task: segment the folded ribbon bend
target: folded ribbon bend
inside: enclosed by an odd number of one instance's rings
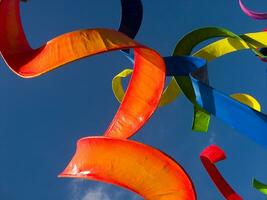
[[[262,20],[267,19],[267,13],[256,12],[249,9],[245,6],[242,0],[239,0],[239,3],[240,7],[245,14],[250,17],[255,19]]]
[[[253,187],[262,193],[266,195],[267,195],[267,184],[265,184],[255,179],[254,178],[252,184],[253,182]]]
[[[220,173],[218,169],[216,168],[215,163],[225,159],[226,157],[224,151],[217,146],[213,145],[211,145],[203,150],[200,156],[202,163],[213,181],[226,200],[240,200],[244,199],[240,197],[231,187],[226,181]]]
[[[20,76],[26,78],[35,77],[68,63],[85,57],[116,50],[122,50],[134,48],[135,59],[133,76],[129,84],[126,95],[114,118],[104,135],[115,137],[126,138],[134,134],[149,118],[157,107],[164,86],[165,78],[165,66],[164,62],[158,53],[153,50],[142,45],[134,41],[123,34],[116,31],[105,29],[93,29],[76,31],[64,34],[49,41],[38,49],[32,49],[29,44],[25,36],[21,23],[19,9],[19,0],[2,0],[0,4],[0,50],[2,55],[6,62],[13,71]]]
[[[243,94],[233,95],[233,98],[213,88],[207,84],[205,73],[206,60],[209,62],[226,54],[245,49],[250,49],[257,54],[264,57],[257,49],[262,47],[267,46],[267,33],[265,32],[252,33],[239,36],[225,29],[213,27],[209,27],[196,30],[186,35],[177,45],[172,57],[165,57],[164,59],[166,63],[166,74],[174,76],[164,93],[168,97],[177,83],[188,99],[198,108],[203,109],[198,112],[200,114],[195,116],[195,127],[199,127],[202,129],[208,126],[209,118],[209,113],[212,114],[225,122],[229,125],[256,142],[266,147],[267,147],[267,136],[266,132],[267,126],[267,116],[260,112],[260,106],[256,100],[249,95]],[[192,55],[195,57],[186,57],[178,56],[176,55],[189,54],[196,45],[203,41],[215,37],[226,37],[226,38],[213,43],[201,49]]]
[[[209,123],[209,113],[219,118],[260,144],[267,147],[267,116],[259,111],[259,105],[247,96],[246,97],[253,105],[254,109],[239,102],[244,96],[236,95],[237,101],[213,88],[208,85],[206,65],[206,61],[210,61],[223,55],[238,50],[249,48],[259,55],[264,56],[256,49],[267,46],[267,32],[254,33],[238,36],[224,29],[216,28],[205,28],[194,31],[185,36],[177,45],[172,56],[162,59],[157,52],[138,43],[129,37],[134,38],[141,24],[142,18],[142,10],[141,1],[137,0],[132,4],[127,4],[122,0],[122,18],[119,32],[107,29],[92,29],[76,31],[64,34],[53,39],[37,49],[32,49],[29,44],[24,33],[20,18],[19,7],[19,0],[1,0],[0,5],[0,52],[11,70],[21,77],[27,78],[36,77],[65,64],[85,57],[116,50],[123,50],[130,56],[128,49],[134,48],[134,62],[133,73],[125,95],[120,106],[109,127],[104,134],[109,137],[96,137],[84,138],[79,141],[76,154],[61,176],[67,176],[97,180],[115,184],[125,187],[139,194],[148,200],[170,200],[175,199],[192,200],[196,199],[194,188],[189,176],[176,162],[158,150],[145,145],[124,139],[133,135],[145,124],[158,106],[164,85],[166,72],[165,65],[166,62],[168,75],[175,76],[165,91],[164,95],[177,89],[175,95],[179,94],[180,88],[195,107],[193,130],[206,131]],[[212,176],[217,176],[222,187],[214,180],[227,199],[241,199],[222,178],[213,164],[225,156],[215,149],[218,156],[209,155],[209,149],[201,154],[202,162]],[[213,43],[196,52],[193,58],[189,56],[194,46],[203,41],[215,37],[227,37],[227,38]],[[128,18],[126,15],[128,8],[130,13]],[[172,94],[166,97],[173,98]]]
[[[113,138],[101,137],[87,137],[78,141],[77,150],[73,158],[64,171],[58,176],[63,177],[69,177],[82,178],[101,181],[118,185],[131,190],[135,192],[147,200],[196,200],[196,196],[193,184],[183,168],[168,156],[156,149],[140,143],[129,140],[125,140]]]

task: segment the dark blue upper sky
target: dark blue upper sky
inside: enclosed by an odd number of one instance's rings
[[[1,59],[0,64],[0,88],[1,92],[0,117],[0,151],[1,157],[0,172],[0,200],[27,200],[31,199],[46,200],[111,200],[140,199],[126,190],[96,182],[67,179],[58,179],[57,174],[62,171],[74,153],[77,140],[82,137],[92,135],[102,135],[111,120],[119,105],[113,96],[111,88],[111,81],[114,75],[125,67],[132,67],[129,61],[119,52],[113,52],[108,54],[96,56],[72,63],[38,78],[30,79],[23,79],[18,77],[10,71]],[[184,96],[180,96],[175,102],[168,106],[159,109],[145,126],[133,139],[140,141],[158,148],[170,155],[182,165],[193,179],[199,198],[207,200],[223,199],[211,182],[199,161],[199,153],[208,145],[214,143],[222,147],[226,152],[228,156],[227,160],[218,164],[219,169],[238,193],[246,199],[262,199],[266,198],[251,187],[251,180],[253,176],[267,183],[267,150],[262,148],[229,127],[218,119],[212,118],[210,129],[207,134],[191,132],[191,123],[193,108],[190,103]],[[177,41],[186,33],[200,27],[211,26],[225,27],[238,34],[259,31],[267,27],[267,21],[255,21],[244,15],[238,5],[238,1],[228,0],[219,1],[203,0],[169,0],[163,1],[143,0],[144,12],[143,24],[136,40],[155,49],[164,56],[170,55]],[[31,0],[21,7],[23,22],[27,36],[33,47],[37,47],[48,40],[60,34],[78,29],[99,27],[117,29],[120,21],[120,0],[95,0],[85,1],[61,0],[57,1],[49,0],[43,1]],[[210,81],[212,85],[228,94],[240,92],[252,94],[261,102],[263,112],[267,111],[266,96],[267,82],[266,63],[259,61],[251,51],[247,50],[225,56],[209,64]],[[260,0],[244,0],[245,4],[251,8],[260,11],[267,11],[267,2]]]

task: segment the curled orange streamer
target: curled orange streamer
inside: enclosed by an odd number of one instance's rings
[[[157,52],[140,44],[129,38],[123,34],[113,30],[103,29],[80,30],[64,34],[53,39],[37,49],[32,49],[27,40],[24,33],[20,18],[19,7],[19,0],[2,0],[0,4],[0,50],[2,55],[6,62],[13,71],[20,76],[26,78],[35,77],[68,63],[85,57],[110,51],[134,48],[135,59],[133,75],[128,87],[126,95],[113,120],[104,135],[112,137],[126,138],[132,136],[149,118],[157,107],[164,86],[165,78],[165,63]]]
[[[104,137],[87,137],[78,141],[76,153],[71,161],[64,171],[58,176],[65,177],[82,178],[110,183],[130,189],[140,195],[147,200],[196,200],[196,196],[193,184],[184,170],[172,159],[163,153],[156,149],[143,144],[128,140]]]

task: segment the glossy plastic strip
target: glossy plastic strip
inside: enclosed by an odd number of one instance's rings
[[[25,78],[35,77],[73,61],[89,56],[110,51],[134,48],[134,71],[126,93],[125,97],[116,114],[105,134],[111,137],[115,137],[126,138],[131,136],[139,130],[149,118],[157,107],[164,86],[165,76],[165,63],[157,52],[142,45],[134,41],[123,34],[112,30],[102,29],[95,29],[83,30],[67,33],[57,37],[49,41],[38,49],[32,49],[29,44],[25,36],[21,23],[19,11],[19,0],[3,0],[0,4],[0,49],[3,57],[10,68],[17,74]]]
[[[113,138],[99,137],[87,137],[78,141],[76,153],[64,171],[58,176],[63,177],[81,178],[100,181],[117,185],[129,189],[134,192],[135,192],[147,200],[195,200],[196,198],[194,187],[189,177],[182,167],[169,157],[160,151],[149,146],[129,140],[125,140]]]
[[[255,179],[254,178],[252,183],[254,188],[256,189],[262,193],[266,195],[267,195],[267,184],[265,184]]]
[[[262,20],[267,19],[267,13],[262,13],[253,11],[247,8],[244,4],[242,0],[239,0],[239,3],[240,7],[245,14],[250,17],[256,19]]]
[[[127,36],[131,38],[135,38],[135,37],[138,32],[142,22],[143,14],[143,9],[141,0],[130,0],[132,1],[125,0],[121,0],[122,11],[121,12],[121,22],[118,31],[123,33],[127,35]]]
[[[216,168],[215,164],[220,161],[226,159],[226,155],[225,155],[224,151],[217,146],[213,145],[212,145],[204,149],[200,155],[200,158],[203,165],[214,183],[225,198],[227,200],[240,200],[244,199],[240,197],[232,188],[226,181],[220,173],[218,169]]]
[[[267,117],[266,115],[239,102],[219,91],[211,87],[199,79],[199,74],[197,73],[200,69],[205,67],[205,65],[200,63],[195,63],[189,67],[191,65],[184,65],[184,68],[188,67],[188,69],[184,69],[178,73],[179,75],[175,77],[180,87],[184,92],[190,101],[195,104],[227,123],[231,127],[237,130],[242,134],[247,136],[255,142],[267,148],[267,136],[266,132],[267,128]],[[255,33],[247,34],[236,37],[236,36],[220,40],[205,47],[194,54],[194,56],[204,58],[209,62],[228,53],[244,49],[252,49],[255,53],[257,48],[267,46],[267,32],[259,32]],[[201,40],[201,38],[195,36],[206,30],[200,30],[191,34],[192,42],[194,39]],[[194,89],[191,91],[190,86]],[[188,62],[192,62],[189,59]]]
[[[112,88],[114,95],[119,102],[121,103],[125,94],[124,87],[123,89],[122,83],[122,79],[123,79],[130,76],[131,75],[133,70],[131,69],[124,69],[124,70],[117,74],[112,80]],[[175,100],[180,93],[181,91],[179,86],[175,81],[175,84],[171,85],[168,90],[169,90],[166,94],[165,89],[162,95],[158,106],[161,107],[166,105],[170,103]],[[168,72],[166,70],[166,76]]]
[[[183,92],[194,105],[195,107],[195,111],[193,125],[193,130],[198,131],[207,131],[208,129],[210,117],[209,118],[209,113],[205,111],[205,108],[201,107],[196,103],[195,98],[194,90],[188,76],[180,77],[179,71],[182,65],[188,65],[190,63],[183,63],[177,55],[189,55],[195,46],[204,41],[208,39],[219,37],[223,37],[232,38],[231,41],[234,41],[232,49],[233,48],[237,47],[236,51],[244,48],[242,44],[246,44],[247,48],[251,49],[253,52],[262,57],[264,56],[257,48],[265,45],[260,43],[263,41],[264,34],[260,32],[261,36],[258,42],[252,40],[245,35],[239,36],[227,30],[222,28],[212,27],[208,27],[195,30],[186,35],[180,40],[176,46],[174,53],[175,57],[175,62],[168,63],[169,59],[164,59],[166,63],[166,75],[173,76],[177,76],[176,78],[172,78],[171,82],[165,90],[160,105],[161,106],[165,105],[173,101],[180,93],[181,88]],[[116,86],[112,88],[117,99],[121,99],[123,95],[123,92],[121,84],[121,79],[120,74],[115,77],[112,84]],[[198,79],[207,84],[207,76],[208,78],[206,66],[201,69],[198,69],[195,75]],[[223,52],[227,52],[229,49],[228,45],[225,49],[223,45],[221,48],[214,48],[212,53],[216,53],[217,49],[224,55]],[[210,55],[198,53],[192,55],[199,57],[212,61],[209,57]],[[187,69],[187,66],[183,67]],[[219,56],[215,57],[218,58]]]

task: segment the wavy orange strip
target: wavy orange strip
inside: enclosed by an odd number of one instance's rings
[[[169,157],[160,151],[156,149],[140,143],[128,140],[104,137],[87,137],[78,141],[76,153],[64,171],[58,176],[63,177],[81,178],[100,181],[114,184],[131,190],[142,196],[145,200],[195,200],[196,196],[193,184],[188,176],[181,166]]]
[[[13,71],[20,76],[26,78],[35,77],[68,63],[85,57],[116,50],[134,48],[135,59],[133,75],[128,87],[126,95],[113,120],[104,135],[112,137],[127,138],[133,135],[139,129],[140,129],[149,118],[157,107],[164,86],[165,78],[165,64],[161,57],[157,52],[138,43],[119,32],[113,30],[103,29],[80,30],[64,34],[49,41],[38,49],[32,49],[29,44],[24,33],[20,18],[19,5],[19,0],[2,0],[0,4],[0,50],[2,55],[6,62]]]

